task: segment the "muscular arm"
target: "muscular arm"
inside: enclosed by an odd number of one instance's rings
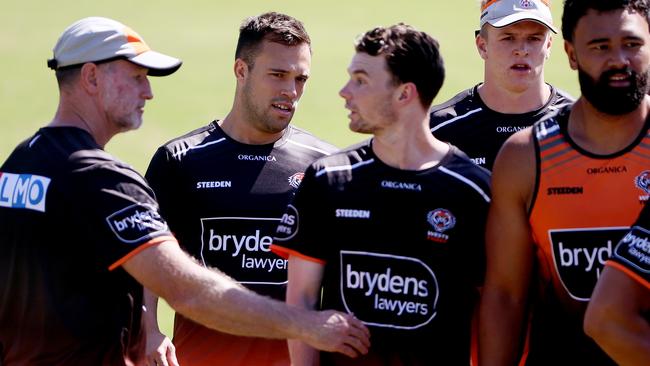
[[[238,335],[271,338],[300,339],[316,348],[328,351],[349,354],[352,348],[363,352],[358,346],[362,341],[367,343],[367,330],[363,324],[352,316],[331,311],[325,312],[308,311],[258,295],[240,285],[223,273],[200,266],[178,247],[177,243],[169,241],[148,248],[128,259],[122,267],[138,281],[154,293],[163,298],[178,312],[196,322],[220,331]]]
[[[315,309],[320,297],[321,284],[323,273],[323,265],[317,263],[302,259],[292,254],[289,259],[288,272],[288,284],[286,298],[286,303],[307,309]],[[296,340],[289,340],[288,344],[292,365],[296,366],[311,365],[319,365],[318,351],[303,342]]]
[[[586,312],[584,326],[585,332],[597,342],[600,347],[620,365],[650,365],[650,325],[647,317],[650,310],[650,290],[628,276],[618,269],[606,266],[595,288]]]
[[[492,178],[492,200],[488,216],[486,235],[487,266],[485,283],[482,292],[479,313],[479,361],[480,366],[505,365],[513,365],[517,363],[520,348],[523,341],[525,312],[527,305],[527,298],[533,263],[533,247],[527,212],[535,180],[535,160],[534,147],[531,137],[531,130],[527,129],[511,136],[499,153],[494,166]]]

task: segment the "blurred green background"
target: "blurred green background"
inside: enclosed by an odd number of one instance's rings
[[[57,108],[58,95],[54,73],[45,66],[59,34],[71,23],[85,16],[106,16],[121,21],[136,30],[153,49],[181,58],[185,62],[179,72],[167,78],[151,78],[155,98],[146,105],[144,126],[137,131],[117,136],[106,147],[107,151],[133,165],[139,172],[144,173],[152,154],[159,145],[176,136],[206,124],[213,119],[223,117],[231,107],[235,83],[232,69],[238,28],[243,18],[271,10],[287,13],[303,21],[312,39],[313,46],[312,74],[293,122],[340,147],[344,147],[367,137],[348,131],[346,112],[338,92],[347,79],[346,67],[353,53],[353,40],[359,34],[375,26],[404,22],[429,33],[439,40],[447,71],[445,83],[434,103],[439,103],[480,81],[483,73],[483,64],[475,49],[473,32],[478,26],[479,9],[478,0],[401,0],[312,1],[308,0],[266,1],[260,0],[238,1],[204,0],[174,1],[169,0],[55,1],[4,1],[0,15],[0,116],[3,126],[0,133],[0,160],[4,161],[16,144],[29,136],[39,127],[49,122]],[[569,69],[561,35],[554,36],[553,52],[546,68],[546,80],[577,97],[579,93],[576,74]],[[163,302],[159,310],[161,329],[168,334],[172,332],[173,313]],[[560,26],[562,2],[555,0],[552,7],[556,25]]]

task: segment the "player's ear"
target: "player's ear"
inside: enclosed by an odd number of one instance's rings
[[[242,81],[245,79],[248,74],[249,70],[249,66],[248,65],[245,61],[238,57],[235,61],[233,68],[234,73],[237,79],[237,80]]]
[[[545,58],[547,61],[550,57],[552,46],[553,41],[553,37],[550,31],[548,31],[549,35],[547,41],[545,53]]]
[[[564,43],[564,48],[568,58],[569,64],[571,68],[571,69],[576,70],[578,69],[577,56],[576,58],[575,48],[571,42],[565,40]]]
[[[99,86],[98,73],[99,72],[98,67],[95,63],[85,63],[80,70],[80,82],[84,90],[91,95],[96,94]]]
[[[410,82],[400,85],[396,90],[396,99],[398,103],[402,104],[406,104],[410,102],[413,98],[417,98],[418,94],[417,89],[414,83]]]
[[[479,32],[475,38],[475,42],[477,50],[480,56],[483,60],[486,60],[488,56],[487,53],[487,40],[479,30]]]

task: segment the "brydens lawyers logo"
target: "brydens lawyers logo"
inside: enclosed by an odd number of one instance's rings
[[[444,232],[454,227],[456,223],[456,218],[448,209],[439,208],[431,211],[427,214],[427,220],[429,224],[433,227],[434,231],[429,230],[427,233],[427,239],[437,242],[446,243],[450,237],[446,234]]]
[[[297,209],[293,205],[289,204],[285,213],[281,218],[279,223],[277,227],[274,239],[277,241],[285,241],[290,239],[295,236],[298,230],[299,225],[299,214]]]
[[[302,180],[304,177],[304,173],[300,172],[299,172],[292,175],[288,178],[288,183],[289,181],[290,186],[297,189],[302,181]]]
[[[635,226],[623,238],[615,248],[615,255],[618,259],[627,263],[637,270],[645,274],[650,273],[650,231],[638,226]]]
[[[144,239],[153,237],[159,234],[167,231],[167,224],[158,213],[154,207],[148,204],[141,203],[137,203],[121,209],[106,217],[106,221],[118,239],[125,243],[138,243]]]
[[[390,328],[403,329],[417,329],[430,323],[437,313],[437,305],[440,292],[436,275],[428,264],[417,258],[393,255],[393,254],[340,250],[340,284],[341,298],[346,310],[368,325]]]
[[[551,246],[556,273],[568,295],[576,301],[588,301],[607,260],[611,256],[614,245],[630,230],[626,227],[599,227],[591,228],[575,228],[548,230],[548,236]]]
[[[212,217],[208,218],[201,218],[201,260],[205,266],[215,266],[231,276],[240,283],[247,284],[281,285],[287,282],[286,274],[287,262],[270,251],[270,247],[273,241],[271,236],[281,219],[272,217]]]

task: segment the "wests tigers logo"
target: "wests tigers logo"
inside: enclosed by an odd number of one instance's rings
[[[289,181],[290,186],[297,189],[302,181],[303,177],[304,179],[304,174],[303,172],[299,172],[292,175],[288,178],[288,183]]]
[[[635,183],[638,188],[642,190],[646,193],[650,193],[650,170],[646,170],[642,172],[635,178]]]
[[[456,222],[455,216],[449,211],[445,209],[440,208],[429,212],[427,216],[427,221],[431,224],[435,231],[441,233],[445,231],[454,227]]]

